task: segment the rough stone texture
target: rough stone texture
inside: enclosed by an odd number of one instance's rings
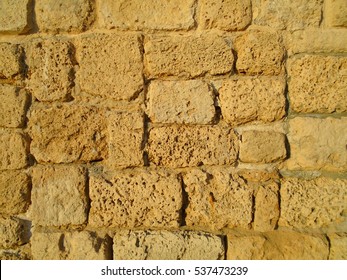
[[[110,29],[115,28],[137,30],[149,29],[162,30],[187,30],[194,26],[194,21],[193,16],[194,10],[193,8],[194,0],[188,0],[184,1],[178,0],[165,1],[157,0],[148,0],[144,1],[140,0],[121,0],[119,1],[108,0],[100,2],[100,26]]]
[[[323,0],[297,0],[293,1],[289,0],[279,0],[275,1],[271,0],[253,0],[252,2],[253,20],[254,24],[259,25],[273,27],[271,28],[294,30],[310,27],[319,27],[321,19],[321,13]]]
[[[331,234],[329,235],[330,245],[330,250],[329,259],[332,260],[346,260],[347,258],[347,234],[345,233],[341,233],[339,234]]]
[[[22,61],[21,63],[22,57],[22,47],[17,44],[13,44],[5,42],[0,42],[0,79],[12,79],[19,75],[22,71],[21,67]],[[2,1],[0,5],[3,3]]]
[[[228,236],[228,246],[227,259],[230,260],[312,260],[326,260],[329,254],[328,243],[324,237],[312,235],[303,234],[292,232],[276,231],[278,232],[270,232],[262,236],[244,236],[240,237],[234,236]]]
[[[194,169],[183,176],[183,180],[186,192],[188,196],[188,206],[186,209],[186,217],[185,221],[188,226],[195,226],[216,229],[220,229],[224,227],[233,228],[235,227],[248,228],[252,221],[252,208],[253,188],[247,185],[245,180],[237,174],[231,171],[225,170],[217,170],[213,172],[208,172],[197,169]]]
[[[135,98],[143,88],[142,65],[142,58],[140,50],[140,44],[138,35],[129,34],[125,35],[117,34],[94,34],[83,36],[77,43],[76,55],[79,66],[77,73],[77,83],[81,90],[91,95],[120,100],[129,100]]]
[[[270,131],[243,131],[241,137],[240,152],[239,157],[242,162],[255,163],[269,163],[285,159],[286,155],[285,139],[285,135],[281,133]]]
[[[11,128],[22,127],[24,123],[25,119],[26,111],[26,107],[28,103],[28,96],[25,90],[21,90],[21,89],[13,86],[7,85],[0,85],[0,101],[1,99],[0,108],[0,127],[7,127]]]
[[[113,174],[95,175],[90,175],[89,189],[90,193],[91,205],[89,216],[89,224],[96,227],[124,227],[128,228],[145,227],[178,227],[180,222],[180,211],[182,207],[182,191],[180,181],[177,175],[163,170],[136,169],[132,170],[120,171]]]
[[[204,124],[208,124],[212,122],[215,116],[214,95],[211,87],[205,82],[198,80],[192,80],[188,81],[152,81],[148,90],[148,103],[149,117],[152,122],[157,123]]]
[[[252,19],[251,2],[250,0],[204,0],[200,2],[200,11],[199,24],[204,28],[215,28],[228,31],[241,30],[245,28],[250,24]]]
[[[0,152],[1,156],[0,163],[0,170],[9,169],[18,169],[23,168],[27,166],[27,156],[28,144],[23,134],[22,133],[8,130],[0,130]]]
[[[290,158],[286,162],[286,168],[292,170],[316,170],[339,171],[347,171],[347,152],[346,148],[347,138],[347,118],[327,118],[323,119],[315,118],[308,118],[298,117],[289,121],[289,134],[287,134],[288,140],[290,147]]]
[[[92,10],[94,1],[88,0],[74,0],[70,1],[62,0],[41,0],[36,2],[35,3],[35,9],[36,21],[39,28],[41,32],[80,32],[86,30],[93,21],[94,19],[94,15]]]
[[[346,76],[347,74],[347,57],[330,56],[306,55],[302,57],[290,59],[288,62],[288,73],[289,77],[288,88],[291,109],[297,112],[310,113],[322,113],[343,112],[347,112],[347,100],[346,96],[347,82]]]
[[[30,192],[31,190],[29,177],[24,173],[20,171],[5,171],[0,173],[0,213],[5,214],[10,214],[12,215],[20,213],[24,213],[28,208],[30,204]]]
[[[106,157],[107,152],[106,139],[106,126],[104,118],[104,114],[102,110],[94,107],[90,107],[74,105],[58,105],[56,106],[37,106],[31,110],[29,120],[29,132],[32,138],[31,147],[31,152],[35,157],[38,162],[53,162],[58,163],[79,161],[83,162],[102,159]]]
[[[30,260],[31,258],[31,252],[30,245],[28,244],[12,249],[0,249],[0,260]]]
[[[344,0],[326,0],[328,1],[324,1],[325,7],[324,11],[324,15],[325,25],[331,27],[347,27],[347,2]]]
[[[73,52],[74,52],[72,44],[69,42],[56,39],[41,40],[30,43],[27,52],[27,62],[29,66],[29,87],[36,98],[40,101],[45,101],[64,100],[68,98],[71,93],[72,87],[73,86],[74,72],[72,60]]]
[[[11,217],[7,218],[0,216],[0,248],[10,248],[18,246],[23,244],[26,240],[25,241],[24,227],[22,221],[16,218]]]
[[[9,0],[0,0],[0,33],[17,34],[23,33],[28,30],[27,15],[28,11],[27,7],[29,0],[15,0],[17,1]]]
[[[217,260],[224,259],[224,247],[221,238],[215,235],[201,232],[175,231],[176,232],[162,231],[128,231],[117,233],[114,238],[113,250],[115,260],[188,260]]]
[[[236,79],[232,79],[224,80],[222,85],[219,89],[220,104],[223,117],[226,121],[232,125],[239,125],[255,121],[266,122],[270,122],[281,119],[285,116],[285,81],[283,78],[267,77],[260,77],[256,78],[246,77],[239,77]]]
[[[107,260],[112,258],[111,254],[111,246],[109,238],[105,235],[87,231],[77,232],[50,232],[34,231],[31,239],[33,260]]]
[[[285,51],[283,47],[281,38],[277,32],[263,31],[252,30],[241,35],[235,39],[235,47],[238,57],[236,63],[237,71],[242,74],[253,75],[277,75],[283,72],[283,63]]]
[[[55,166],[39,166],[34,168],[32,176],[33,183],[32,196],[32,218],[35,224],[35,225],[50,226],[56,226],[79,225],[85,223],[87,219],[87,212],[88,202],[86,184],[87,186],[86,171],[81,167],[57,165]]]
[[[171,126],[169,127],[162,127],[152,128],[149,133],[148,152],[150,161],[156,165],[175,167],[180,167],[204,165],[218,165],[231,164],[235,162],[237,158],[238,146],[237,135],[229,128],[217,126]]]
[[[190,78],[200,76],[207,74],[215,75],[229,73],[232,71],[234,60],[231,48],[227,41],[218,35],[203,35],[199,36],[173,36],[151,37],[146,41],[144,46],[145,52],[144,63],[145,61],[145,72],[148,77],[177,76],[186,78]]]
[[[326,178],[322,177],[309,180],[294,178],[283,178],[281,185],[281,216],[279,221],[279,225],[288,227],[301,228],[323,228],[340,224],[345,231],[347,230],[346,216],[347,210],[347,180]]]

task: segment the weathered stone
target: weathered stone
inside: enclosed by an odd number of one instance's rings
[[[306,55],[302,57],[290,59],[288,62],[288,73],[289,77],[288,88],[291,109],[297,112],[312,113],[322,113],[343,112],[347,112],[347,100],[346,96],[347,82],[346,76],[347,74],[347,57],[331,56]]]
[[[285,116],[285,80],[282,78],[268,77],[250,78],[239,77],[236,79],[231,79],[225,80],[219,90],[220,103],[223,117],[226,121],[232,125],[238,125],[254,121],[269,122],[281,119]]]
[[[144,59],[145,65],[145,72],[148,77],[176,76],[190,78],[207,74],[214,75],[229,73],[232,71],[234,60],[231,48],[225,39],[216,35],[202,35],[200,36],[174,36],[150,37],[145,43],[145,55]]]
[[[106,125],[104,119],[104,114],[102,110],[94,107],[89,107],[74,105],[58,105],[56,106],[37,106],[31,110],[29,120],[29,132],[32,138],[31,147],[31,152],[35,157],[38,162],[53,162],[58,163],[79,161],[83,162],[102,159],[106,157],[107,152],[106,139]]]
[[[218,236],[201,232],[177,231],[172,232],[166,231],[124,231],[116,234],[114,238],[113,250],[115,260],[184,260],[217,260],[224,259],[224,247],[221,238]]]
[[[30,244],[26,244],[16,248],[6,249],[0,249],[0,260],[30,260],[31,258],[31,253]]]
[[[28,4],[30,0],[15,0],[17,1],[9,0],[0,0],[0,33],[18,34],[23,33],[27,31],[29,26],[27,21],[28,15]]]
[[[22,47],[21,47],[17,44],[13,44],[5,42],[0,42],[0,79],[12,79],[21,74],[22,70],[21,67]],[[1,1],[0,5],[3,3]]]
[[[180,181],[177,175],[166,171],[143,169],[130,170],[120,171],[113,174],[95,175],[90,175],[89,189],[90,193],[91,205],[89,216],[89,224],[96,227],[122,227],[131,228],[144,226],[145,227],[178,227],[180,222],[180,211],[182,207],[182,193]]]
[[[250,0],[204,0],[200,2],[200,11],[199,24],[204,28],[215,28],[228,31],[241,30],[248,26],[251,22],[252,19],[251,2]]]
[[[324,11],[324,15],[325,25],[331,27],[347,27],[347,2],[344,0],[326,0],[328,1],[324,1],[325,6]]]
[[[207,83],[199,80],[192,80],[188,81],[152,81],[148,90],[148,102],[149,116],[152,122],[156,123],[205,124],[211,123],[215,117],[214,96],[212,89]]]
[[[298,228],[324,228],[341,224],[345,231],[347,230],[346,216],[345,214],[347,210],[347,180],[326,178],[321,177],[314,179],[283,178],[281,185],[281,216],[279,221],[279,225],[282,226]]]
[[[339,171],[347,171],[347,153],[346,149],[347,137],[347,118],[327,118],[323,119],[315,118],[308,118],[298,117],[289,121],[289,132],[287,136],[290,147],[290,157],[286,162],[286,168],[292,170],[316,170]]]
[[[28,176],[24,173],[19,171],[5,171],[0,173],[0,213],[5,214],[10,214],[12,215],[25,212],[28,208],[30,204],[30,180]]]
[[[100,2],[99,14],[101,27],[111,29],[116,28],[136,30],[150,29],[161,30],[187,30],[194,26],[194,21],[193,17],[194,11],[193,5],[195,0],[188,0],[184,1],[178,0],[165,1],[157,0],[148,0],[144,1],[140,0],[122,0],[118,1],[108,0]]]
[[[36,225],[49,226],[56,226],[79,225],[85,223],[87,219],[87,212],[88,202],[86,184],[87,186],[86,171],[81,167],[57,165],[55,166],[39,166],[33,169],[32,209],[32,219]]]
[[[188,126],[172,126],[168,127],[162,127],[152,128],[149,133],[149,141],[148,148],[149,160],[156,165],[175,167],[180,167],[204,165],[218,165],[231,164],[235,162],[237,158],[238,146],[237,136],[231,129],[218,126],[198,126],[194,127]]]
[[[89,25],[93,22],[94,18],[93,10],[94,6],[94,1],[88,0],[74,0],[70,1],[62,0],[42,0],[35,2],[35,9],[36,21],[39,28],[41,32],[80,32],[88,29]]]
[[[81,90],[91,95],[120,100],[129,100],[135,98],[143,88],[142,65],[142,58],[140,50],[139,36],[130,34],[125,35],[111,34],[93,34],[82,36],[78,42],[76,53],[79,69],[77,72],[77,83]]]
[[[285,53],[281,38],[277,32],[263,31],[252,30],[241,35],[235,39],[235,47],[237,54],[236,68],[239,73],[250,75],[277,75],[283,73],[283,62]]]
[[[338,234],[331,234],[329,235],[330,245],[330,250],[329,259],[332,260],[346,260],[347,258],[347,234],[345,233],[340,233]]]
[[[26,241],[25,236],[25,231],[23,223],[19,219],[11,217],[7,218],[0,216],[0,248],[10,248],[15,247],[21,245]]]

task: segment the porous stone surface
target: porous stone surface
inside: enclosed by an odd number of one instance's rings
[[[27,210],[31,202],[30,197],[31,186],[29,177],[26,173],[19,171],[9,170],[0,172],[0,213],[14,215],[14,214],[23,213]]]
[[[325,6],[324,9],[324,15],[325,25],[329,27],[347,27],[347,2],[344,0],[326,0],[328,1],[324,1]]]
[[[332,260],[346,260],[347,258],[347,234],[345,233],[336,233],[332,234],[329,234],[328,239],[329,237],[330,245],[330,250],[329,259]]]
[[[142,65],[142,58],[140,50],[140,44],[138,35],[128,34],[109,34],[95,33],[97,34],[84,35],[76,41],[76,56],[79,67],[76,75],[77,83],[81,91],[85,92],[91,95],[118,100],[127,100],[134,99],[143,88]]]
[[[22,70],[21,68],[22,64],[22,56],[23,50],[21,46],[20,45],[6,42],[0,42],[0,79],[13,79],[20,74],[21,74]],[[0,6],[2,2],[1,1]]]
[[[242,30],[248,26],[251,22],[252,18],[252,14],[251,1],[249,0],[203,0],[199,2],[200,8],[199,24],[204,28],[215,28],[228,31]]]
[[[236,69],[240,74],[255,75],[277,75],[283,73],[283,64],[285,52],[282,43],[282,39],[278,32],[267,31],[251,30],[237,37],[234,44],[237,54]]]
[[[39,40],[30,43],[27,52],[27,62],[29,66],[29,87],[34,96],[40,101],[46,101],[65,100],[70,96],[73,85],[74,73],[72,58],[74,51],[72,44],[69,42],[56,39],[48,39],[46,40]]]
[[[0,108],[0,127],[6,127],[11,128],[22,127],[25,121],[26,109],[28,102],[28,95],[26,91],[14,86],[8,85],[0,85],[0,101],[1,99]]]
[[[25,238],[25,232],[23,223],[18,218],[10,217],[6,217],[0,216],[0,248],[10,248],[15,247],[21,245],[26,241]]]
[[[62,0],[41,0],[36,2],[35,3],[35,12],[36,20],[38,27],[41,32],[80,32],[86,30],[93,21],[94,19],[93,9],[94,5],[94,1],[90,0],[74,0],[70,1]]]
[[[347,82],[346,76],[347,70],[347,57],[331,56],[309,55],[302,56],[304,57],[293,58],[288,61],[288,73],[289,77],[288,88],[291,109],[297,112],[308,113],[322,113],[343,112],[347,112],[347,100],[346,96]]]
[[[336,179],[321,177],[313,179],[283,178],[281,182],[281,188],[280,192],[281,196],[281,214],[279,222],[279,225],[288,227],[299,228],[327,228],[330,226],[341,224],[343,229],[347,230],[346,216],[347,202],[347,180],[343,179]]]
[[[17,1],[9,0],[2,0],[0,3],[0,33],[14,34],[18,34],[23,33],[28,30],[28,25],[27,21],[28,15],[28,4],[30,0],[15,0]]]
[[[31,239],[32,255],[34,260],[107,260],[112,258],[111,254],[111,244],[109,238],[104,234],[99,234],[95,232],[86,231],[64,232],[34,231]]]
[[[234,131],[229,128],[218,126],[172,126],[168,127],[157,127],[153,128],[149,131],[148,152],[150,162],[156,165],[175,167],[182,167],[204,165],[221,165],[234,163],[237,159],[238,145],[237,137]]]
[[[217,35],[197,35],[177,36],[150,36],[145,42],[144,48],[145,54],[144,59],[145,69],[145,73],[149,78],[168,76],[176,76],[184,78],[190,78],[200,76],[207,74],[214,75],[229,73],[232,71],[234,58],[231,47],[225,39]]]
[[[219,260],[224,259],[224,248],[221,237],[207,233],[202,232],[176,231],[171,232],[167,231],[123,231],[117,233],[114,237],[113,247],[114,257],[115,260],[195,260]]]
[[[115,28],[137,30],[149,29],[160,30],[187,30],[194,26],[194,7],[193,9],[194,0],[188,0],[184,1],[178,0],[167,1],[155,0],[149,0],[145,1],[139,0],[121,0],[119,1],[108,0],[100,2],[99,14],[100,20],[100,26],[110,29]]]
[[[88,202],[86,185],[87,185],[86,173],[85,168],[73,166],[55,165],[57,166],[38,166],[33,169],[32,176],[32,182],[33,186],[32,191],[32,218],[35,224],[35,225],[48,226],[58,226],[79,225],[85,223],[87,219],[87,212]]]
[[[26,244],[16,248],[10,249],[0,249],[0,260],[29,260],[31,259],[31,255],[30,244]]]
[[[289,132],[287,136],[290,148],[290,157],[286,162],[286,168],[290,170],[316,170],[339,171],[347,171],[347,153],[346,149],[347,137],[347,118],[333,118],[329,117],[324,119],[307,117],[297,117],[289,121]]]
[[[107,154],[106,136],[107,132],[103,110],[96,107],[64,104],[55,106],[39,105],[32,108],[29,117],[29,130],[32,140],[30,149],[35,158],[39,162],[44,162],[65,163],[77,161],[83,162],[104,159]]]
[[[150,83],[148,90],[148,108],[150,120],[155,123],[162,123],[197,124],[208,124],[212,122],[215,116],[214,95],[211,87],[207,83],[200,80],[178,81],[159,81],[157,80]]]
[[[148,227],[166,227],[173,228],[179,226],[181,218],[180,211],[182,207],[182,190],[179,177],[174,173],[163,170],[136,169],[115,172],[110,174],[95,174],[90,176],[89,187],[89,193],[91,201],[91,206],[89,214],[89,224],[96,227],[116,227],[125,228]]]

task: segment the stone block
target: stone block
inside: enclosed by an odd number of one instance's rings
[[[0,260],[30,260],[31,258],[31,253],[30,244],[26,244],[16,248],[6,249],[0,249]]]
[[[211,87],[207,83],[200,80],[180,81],[160,81],[156,80],[151,82],[148,89],[148,108],[150,120],[155,123],[162,123],[171,124],[175,123],[184,124],[208,124],[212,122],[215,116],[214,95]]]
[[[330,250],[329,259],[332,260],[347,260],[347,234],[345,233],[335,233],[333,234],[329,234],[328,239],[329,237],[330,245]]]
[[[25,229],[23,224],[21,220],[17,218],[11,217],[7,218],[0,216],[0,248],[6,248],[4,249],[16,247],[25,243],[26,242],[25,235]]]
[[[324,17],[325,25],[329,27],[347,27],[347,2],[344,0],[326,0],[328,1],[324,1],[325,6],[324,11]]]
[[[9,0],[2,0],[0,3],[0,33],[14,34],[18,34],[25,33],[29,28],[27,20],[28,18],[28,5],[31,0],[15,0],[17,1]]]
[[[23,50],[21,46],[17,44],[15,44],[4,42],[0,42],[0,79],[15,79],[17,76],[22,74],[22,58]],[[3,3],[2,1],[0,5]]]

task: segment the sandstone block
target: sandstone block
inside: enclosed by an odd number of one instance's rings
[[[253,75],[277,75],[283,73],[283,62],[285,53],[281,38],[277,32],[263,31],[249,31],[236,38],[235,47],[238,57],[236,63],[237,71],[242,74]]]
[[[289,132],[287,136],[290,147],[290,157],[286,164],[287,169],[294,170],[316,170],[339,171],[347,171],[347,153],[346,149],[347,137],[347,118],[342,118],[338,119],[334,118],[327,118],[323,119],[298,117],[289,121]]]
[[[347,27],[347,2],[344,0],[326,0],[328,1],[324,1],[325,6],[324,13],[325,25],[331,27]]]
[[[30,244],[29,244],[14,248],[1,250],[0,248],[0,260],[29,260],[31,259],[31,255]]]
[[[245,28],[250,24],[252,19],[251,2],[250,0],[209,0],[200,1],[200,13],[199,22],[203,28],[216,28],[222,30],[228,31],[241,30]]]
[[[0,173],[0,213],[4,214],[8,214],[12,215],[25,212],[28,208],[31,202],[30,199],[30,190],[31,192],[30,184],[30,180],[28,176],[24,173],[19,171],[5,171]]]
[[[115,28],[137,30],[149,29],[162,30],[187,30],[194,26],[194,19],[193,17],[194,11],[193,7],[194,1],[190,0],[185,1],[177,0],[168,1],[152,0],[143,1],[141,0],[123,0],[119,1],[107,0],[101,2],[99,14],[101,27],[111,29]]]
[[[0,216],[0,248],[10,248],[18,246],[24,244],[26,240],[25,239],[25,231],[24,226],[21,220],[12,217],[8,218],[7,218]]]
[[[343,233],[336,234],[335,232],[335,234],[331,234],[329,235],[330,245],[330,250],[329,259],[332,260],[346,260],[347,258],[347,234]]]
[[[148,104],[149,116],[152,122],[156,123],[207,124],[212,122],[215,116],[214,95],[211,87],[205,82],[198,80],[192,80],[188,81],[152,81],[148,90]]]
[[[22,48],[17,44],[13,44],[5,42],[0,42],[0,79],[10,79],[14,78],[19,75],[22,71],[21,67],[22,61]],[[0,5],[3,3],[2,1]]]
[[[27,20],[28,16],[28,4],[30,0],[15,0],[17,1],[9,0],[2,0],[0,3],[0,33],[16,34],[25,33],[28,29],[28,24]]]
[[[224,259],[224,247],[221,238],[218,236],[201,232],[177,231],[170,232],[168,231],[123,231],[116,234],[114,238],[113,249],[115,260],[122,260],[126,259],[131,260],[217,260]]]
[[[134,99],[143,88],[142,65],[142,58],[140,50],[140,44],[138,35],[96,34],[82,36],[77,43],[76,55],[79,66],[79,71],[77,71],[77,83],[82,91],[91,95],[120,100],[127,100]]]
[[[156,165],[175,167],[182,167],[204,165],[218,165],[231,164],[235,162],[237,158],[238,146],[238,140],[236,135],[232,129],[216,126],[198,126],[194,127],[188,126],[172,126],[168,127],[162,127],[152,128],[149,133],[148,152],[150,161]]]
[[[37,106],[31,110],[29,120],[29,132],[32,138],[31,147],[31,152],[35,157],[38,162],[51,162],[58,163],[79,161],[83,162],[102,159],[106,157],[107,152],[106,139],[106,125],[104,119],[104,114],[102,110],[94,107],[89,107],[74,105],[59,105],[57,106]]]
[[[93,10],[94,6],[94,1],[88,0],[74,0],[70,1],[60,0],[40,0],[35,3],[35,12],[37,24],[41,32],[80,32],[88,29],[89,25],[93,22],[94,18]]]
[[[199,36],[180,36],[152,37],[148,39],[144,46],[145,52],[144,62],[146,75],[151,78],[166,76],[177,76],[186,78],[190,78],[200,76],[207,74],[214,75],[230,73],[233,67],[234,59],[231,48],[225,39],[216,35],[203,35]]]
[[[40,166],[33,169],[32,209],[32,219],[36,225],[49,226],[55,226],[78,225],[85,223],[87,219],[87,215],[88,199],[86,193],[86,171],[81,167],[57,165],[58,166]]]
[[[332,56],[306,55],[302,57],[290,59],[288,62],[288,73],[289,77],[288,88],[291,109],[297,112],[310,113],[322,113],[343,112],[347,112],[347,100],[346,96],[347,82],[347,57]]]
[[[142,227],[178,227],[181,219],[180,214],[182,206],[182,193],[180,181],[177,175],[164,171],[156,171],[147,169],[120,171],[116,173],[102,176],[100,175],[91,175],[89,185],[91,204],[89,216],[89,224],[96,227],[124,227],[129,228]]]
[[[223,117],[226,121],[232,125],[238,125],[255,121],[266,122],[270,122],[281,119],[285,116],[285,81],[283,78],[267,77],[252,78],[248,77],[246,78],[240,77],[236,79],[225,80],[219,90],[220,103]]]

